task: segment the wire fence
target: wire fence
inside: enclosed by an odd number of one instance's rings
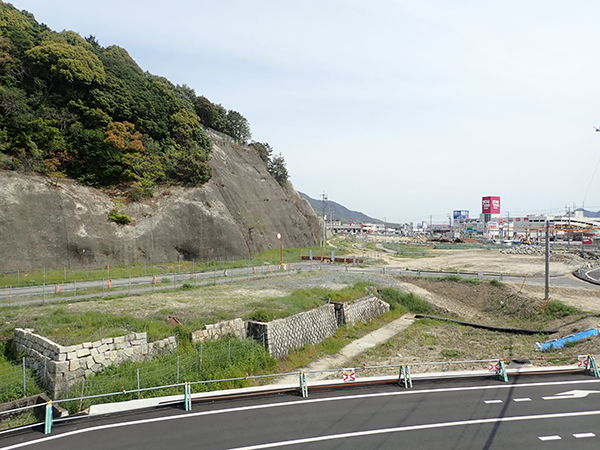
[[[39,393],[44,389],[41,388],[43,381],[42,376],[27,368],[27,361],[24,356],[20,361],[0,361],[0,403]]]
[[[0,306],[8,306],[20,304],[33,304],[54,301],[146,293],[161,290],[195,287],[201,285],[227,283],[235,281],[248,281],[259,276],[272,276],[283,275],[299,269],[306,270],[314,270],[319,267],[311,263],[301,262],[295,262],[288,260],[282,264],[251,265],[249,260],[245,265],[222,265],[211,270],[200,271],[192,269],[191,271],[175,272],[168,274],[122,278],[102,278],[98,281],[59,283],[52,285],[39,285],[19,288],[7,285],[0,289]]]

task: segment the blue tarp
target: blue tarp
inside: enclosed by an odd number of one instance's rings
[[[585,331],[581,332],[558,339],[553,340],[542,343],[536,343],[535,345],[538,350],[542,351],[546,351],[551,350],[557,348],[561,348],[565,346],[568,342],[573,342],[581,340],[589,337],[594,336],[599,334],[599,329],[593,328]]]

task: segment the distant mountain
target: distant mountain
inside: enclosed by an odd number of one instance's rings
[[[382,220],[370,217],[361,212],[350,210],[342,205],[331,200],[327,200],[325,206],[325,213],[328,219],[339,220],[343,223],[349,223],[353,222],[358,223],[385,223]],[[307,200],[317,215],[317,216],[322,217],[323,213],[323,201],[321,200],[314,199],[299,191],[300,196]]]

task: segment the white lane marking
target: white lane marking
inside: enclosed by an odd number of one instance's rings
[[[509,422],[525,420],[546,419],[567,417],[584,415],[592,415],[592,412],[579,412],[577,413],[547,414],[541,415],[524,416],[483,419],[420,425],[366,431],[308,438],[277,442],[240,447],[228,449],[229,450],[258,450],[281,447],[292,445],[303,444],[340,439],[344,439],[356,437],[390,433],[448,427],[503,422]],[[560,440],[561,436],[540,436],[539,440]],[[594,411],[593,415],[599,415],[600,411]]]
[[[576,438],[588,438],[597,436],[594,433],[590,432],[586,433],[575,433],[572,435]]]
[[[503,401],[499,399],[495,399],[491,400],[485,400],[484,403],[487,404],[494,404],[503,403]]]
[[[559,440],[563,439],[559,436],[557,435],[553,435],[551,436],[539,436],[539,439],[542,441],[546,441]]]
[[[545,400],[570,399],[577,399],[587,397],[589,394],[600,393],[600,391],[580,390],[574,390],[570,391],[559,393],[553,396],[541,397]]]
[[[561,385],[595,383],[600,383],[600,379],[594,378],[587,380],[581,380],[514,384],[463,387],[404,391],[385,393],[363,394],[358,395],[317,399],[308,399],[279,403],[241,407],[212,411],[205,411],[193,413],[188,413],[181,415],[139,420],[114,424],[109,424],[67,432],[13,445],[9,447],[4,447],[0,450],[10,450],[20,448],[61,438],[93,431],[128,426],[171,420],[190,418],[199,416],[253,410],[294,405],[308,404],[332,401],[351,400],[355,399],[431,393],[448,392],[474,391],[492,389],[512,389],[526,387],[537,387]]]
[[[512,400],[515,402],[527,402],[531,401],[531,398],[516,398]]]
[[[227,450],[256,450],[332,440],[364,436],[410,431],[473,425],[534,420],[560,419],[570,417],[600,416],[600,410],[587,411],[564,413],[544,414],[525,416],[516,416],[448,422],[426,424],[383,429],[379,429],[314,437],[269,443],[233,448]],[[1,448],[4,450],[11,450],[37,444],[43,443],[65,437],[96,431],[133,425],[152,423],[163,421],[181,419],[218,413],[222,411],[208,411],[182,415],[141,420],[116,424],[109,424],[82,429],[42,438],[32,441],[20,443]],[[235,408],[239,410],[248,408]]]

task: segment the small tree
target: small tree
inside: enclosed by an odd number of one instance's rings
[[[289,176],[288,170],[287,170],[284,158],[281,153],[271,158],[267,165],[267,170],[279,184],[283,187],[285,186]]]
[[[242,115],[238,112],[230,109],[227,113],[228,126],[229,134],[240,142],[245,143],[250,140],[252,136],[249,123],[247,119]]]
[[[254,141],[248,146],[256,150],[262,161],[268,166],[273,150],[271,146],[267,143],[262,143]]]

